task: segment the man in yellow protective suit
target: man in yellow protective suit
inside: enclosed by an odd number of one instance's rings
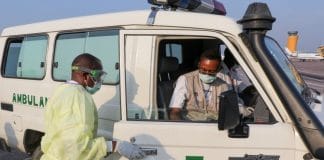
[[[45,134],[41,142],[41,148],[44,153],[40,160],[93,160],[102,159],[108,153],[118,151],[121,155],[131,159],[140,159],[144,158],[145,154],[137,145],[124,141],[105,141],[104,137],[96,137],[98,121],[97,109],[91,95],[100,89],[103,79],[106,74],[102,69],[101,63],[99,59],[89,54],[85,53],[76,57],[72,63],[72,80],[68,81],[64,84],[58,87],[50,99],[46,108],[45,115]]]

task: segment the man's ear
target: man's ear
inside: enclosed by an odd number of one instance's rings
[[[82,75],[83,79],[87,81],[89,78],[88,73],[83,72]]]
[[[220,61],[216,70],[218,73],[222,68],[223,70],[222,64],[225,62],[221,61]]]

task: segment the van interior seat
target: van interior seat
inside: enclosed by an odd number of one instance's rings
[[[165,120],[168,119],[168,110],[170,101],[173,93],[174,87],[174,83],[176,80],[176,76],[175,78],[174,73],[178,70],[179,66],[178,58],[174,57],[162,57],[159,62],[158,71],[158,77],[157,96],[157,100],[158,106],[159,112],[158,110],[159,119]]]

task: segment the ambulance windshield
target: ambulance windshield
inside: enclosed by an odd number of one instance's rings
[[[301,95],[303,92],[307,87],[307,86],[299,73],[292,63],[291,63],[286,55],[276,41],[269,37],[265,37],[265,43],[267,48],[271,54],[273,58],[277,61],[277,63],[283,70],[286,75],[289,79],[290,81],[299,92]]]
[[[292,63],[291,63],[286,55],[276,41],[269,37],[265,37],[265,44],[270,53],[280,66],[293,85],[298,91],[302,96],[305,101],[310,107],[320,121],[321,121],[322,125],[324,125],[324,98],[323,94],[321,95],[318,93],[313,89],[309,88],[298,72],[297,70]]]

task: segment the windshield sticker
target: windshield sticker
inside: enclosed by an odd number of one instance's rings
[[[202,156],[186,156],[186,160],[204,160],[204,157]]]
[[[38,97],[33,95],[23,94],[19,94],[13,93],[12,99],[12,103],[21,104],[31,106],[43,108],[46,106],[48,99],[47,97],[43,97],[43,96]]]

